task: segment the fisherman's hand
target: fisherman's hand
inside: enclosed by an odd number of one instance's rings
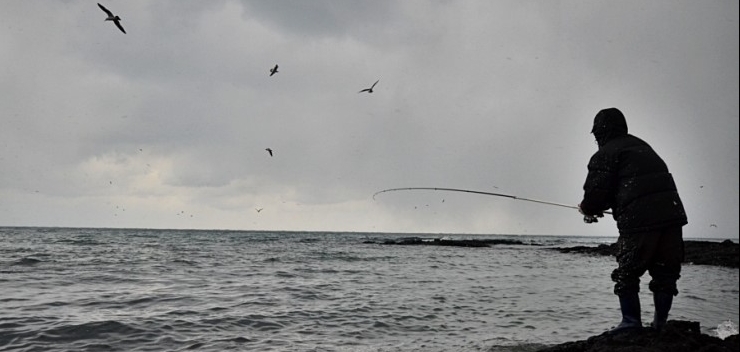
[[[600,214],[590,215],[584,215],[584,217],[583,221],[588,224],[598,222],[598,218],[602,218],[604,216],[603,213],[598,213]]]
[[[598,218],[597,216],[585,215],[584,214],[583,222],[589,224],[598,222]]]
[[[580,214],[584,215],[583,221],[588,224],[598,222],[598,218],[600,218],[604,216],[601,212],[597,214],[591,215],[585,214],[582,209],[580,202],[578,205],[578,210]]]

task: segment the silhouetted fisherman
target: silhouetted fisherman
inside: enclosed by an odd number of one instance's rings
[[[584,197],[578,207],[587,223],[596,222],[598,217],[602,217],[604,211],[611,208],[619,231],[617,259],[618,267],[612,274],[612,279],[615,283],[614,292],[619,298],[622,320],[610,333],[627,331],[642,327],[639,288],[640,278],[647,270],[652,278],[648,288],[652,291],[655,309],[652,327],[659,330],[665,325],[674,297],[678,292],[676,283],[679,278],[684,254],[682,227],[687,224],[687,217],[674,181],[665,163],[646,142],[628,133],[625,117],[617,108],[609,108],[600,111],[595,117],[592,131],[599,147],[588,163],[588,173],[584,186]]]

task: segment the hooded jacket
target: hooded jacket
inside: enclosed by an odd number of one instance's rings
[[[646,142],[628,133],[626,121],[623,114],[617,108],[608,108],[600,111],[595,117],[592,131],[600,148],[591,158],[588,165],[588,173],[584,186],[584,197],[580,205],[582,212],[587,215],[601,215],[606,210],[611,208],[613,216],[617,223],[620,234],[643,232],[671,226],[682,226],[688,223],[686,214],[674,181],[665,163],[660,157]]]

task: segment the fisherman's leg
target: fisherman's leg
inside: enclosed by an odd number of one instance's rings
[[[684,259],[684,246],[682,236],[682,229],[680,226],[666,229],[662,234],[658,246],[654,260],[651,264],[648,269],[652,279],[649,285],[650,290],[653,292],[653,299],[655,307],[654,319],[651,325],[655,330],[661,330],[667,321],[668,314],[672,306],[673,297],[678,294],[676,282],[680,278],[681,264]]]
[[[645,272],[657,242],[655,234],[645,233],[639,233],[637,234],[621,234],[617,242],[617,258],[618,268],[613,271],[612,275],[612,279],[615,283],[614,292],[619,298],[622,321],[613,329],[609,332],[614,333],[630,330],[641,327],[641,310],[639,298],[639,288],[640,278]]]

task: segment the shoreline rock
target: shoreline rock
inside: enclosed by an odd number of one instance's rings
[[[423,245],[446,246],[471,247],[489,247],[492,245],[530,245],[519,240],[501,239],[455,239],[433,238],[409,237],[403,237],[405,238],[393,239],[389,239],[378,243],[386,245]],[[377,243],[379,242],[366,241],[362,243]]]
[[[721,242],[717,242],[686,240],[684,242],[685,256],[684,263],[688,263],[696,265],[709,265],[733,268],[740,268],[740,244],[727,240]],[[550,248],[563,253],[576,253],[592,255],[604,255],[615,256],[617,250],[616,243],[608,245],[604,244],[594,247],[582,246]]]
[[[740,350],[740,341],[737,333],[724,339],[700,333],[700,326],[698,322],[670,320],[660,332],[647,328],[613,335],[603,334],[591,337],[585,340],[564,343],[537,350],[537,352],[606,352],[610,351],[629,352],[694,352],[698,351],[713,352],[735,352]]]

